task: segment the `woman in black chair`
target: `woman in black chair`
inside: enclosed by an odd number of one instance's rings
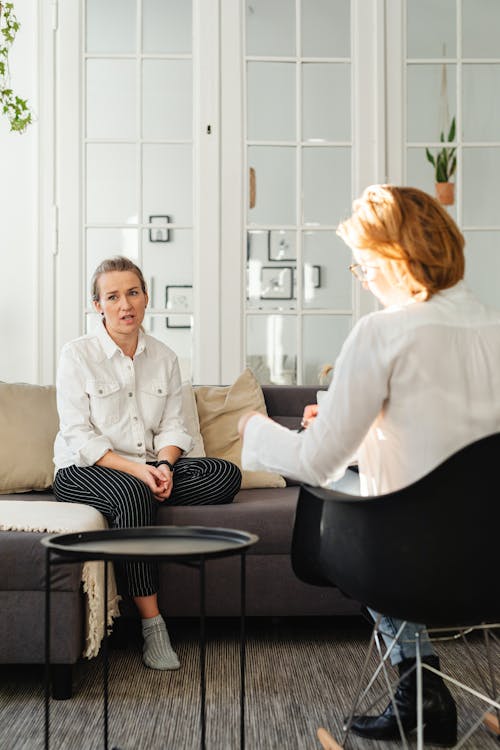
[[[308,420],[308,429],[298,435],[255,413],[246,414],[239,423],[244,442],[242,458],[245,469],[268,469],[318,487],[340,478],[355,455],[358,460],[362,495],[376,495],[397,490],[415,482],[460,448],[487,435],[500,431],[500,313],[482,305],[464,285],[464,238],[446,210],[427,194],[415,188],[380,185],[367,188],[360,199],[354,202],[352,216],[338,227],[338,233],[353,251],[355,263],[348,268],[385,308],[361,318],[348,337],[336,362],[333,381],[316,417]],[[419,634],[425,662],[439,666],[423,625],[409,623],[401,641],[390,656],[403,676],[395,697],[405,731],[416,727],[416,672],[404,676],[415,663],[415,646],[404,639]],[[456,737],[456,709],[450,693],[441,679],[424,669],[424,717],[427,741],[452,746]],[[391,703],[380,716],[355,716],[352,730],[367,738],[392,740],[400,738],[395,715]],[[385,616],[381,628],[395,635],[401,623]]]

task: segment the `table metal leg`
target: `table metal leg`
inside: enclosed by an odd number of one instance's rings
[[[103,647],[103,686],[104,708],[104,749],[108,750],[108,680],[109,676],[108,653],[108,639],[107,616],[108,586],[108,563],[104,561],[104,618]]]
[[[205,609],[205,559],[201,557],[199,566],[200,574],[199,578],[200,584],[200,710],[201,732],[201,750],[206,750],[206,721],[205,714],[206,692],[205,658],[206,646],[205,619],[206,614]]]
[[[246,654],[245,650],[246,646],[245,618],[246,600],[246,554],[243,552],[240,557],[240,594],[241,598],[240,603],[240,693],[240,750],[244,750],[245,746],[245,658]]]
[[[50,624],[50,606],[51,580],[50,576],[51,570],[51,551],[47,547],[45,559],[46,562],[45,567],[45,671],[44,678],[45,700],[45,750],[49,750],[50,720]]]

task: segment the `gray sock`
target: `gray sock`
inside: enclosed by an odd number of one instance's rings
[[[144,638],[143,653],[143,661],[146,666],[153,669],[164,670],[171,670],[178,669],[180,665],[177,655],[172,648],[165,623],[161,615],[152,618],[142,619],[142,633]]]

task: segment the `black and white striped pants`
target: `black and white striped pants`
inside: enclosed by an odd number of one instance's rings
[[[98,466],[80,467],[74,465],[57,470],[53,487],[55,496],[58,501],[81,503],[94,507],[104,515],[111,527],[122,528],[154,525],[159,503],[145,483],[133,476],[117,470]],[[218,458],[179,458],[175,465],[173,488],[171,496],[163,502],[173,505],[202,505],[231,503],[241,484],[241,472],[235,464]],[[147,596],[158,592],[158,566],[153,563],[124,563],[125,581],[130,596]]]

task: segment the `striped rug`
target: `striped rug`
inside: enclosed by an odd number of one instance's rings
[[[256,618],[248,621],[246,750],[320,750],[315,730],[324,725],[339,741],[341,724],[354,690],[355,676],[362,663],[369,631],[361,619],[294,618],[275,621]],[[132,630],[125,648],[110,651],[110,746],[128,750],[191,750],[199,747],[199,673],[198,626],[196,620],[174,620],[168,625],[182,668],[176,672],[156,672],[142,667],[137,630]],[[216,750],[233,750],[239,747],[239,626],[237,620],[209,620],[208,627],[207,671],[207,747]],[[42,667],[2,666],[1,670],[0,703],[0,750],[34,750],[43,747],[44,717]],[[51,750],[91,750],[103,747],[101,661],[96,659],[79,664],[75,670],[74,697],[69,701],[51,701]],[[458,678],[467,677],[471,671],[465,649],[459,642],[439,645],[442,663],[450,674]],[[460,733],[464,732],[480,711],[479,701],[462,695],[458,697]],[[500,744],[485,729],[480,729],[463,747],[478,750],[499,750]],[[401,744],[371,742],[352,737],[347,746],[353,750],[396,750]],[[473,642],[473,652],[482,665],[483,659],[478,639]]]

